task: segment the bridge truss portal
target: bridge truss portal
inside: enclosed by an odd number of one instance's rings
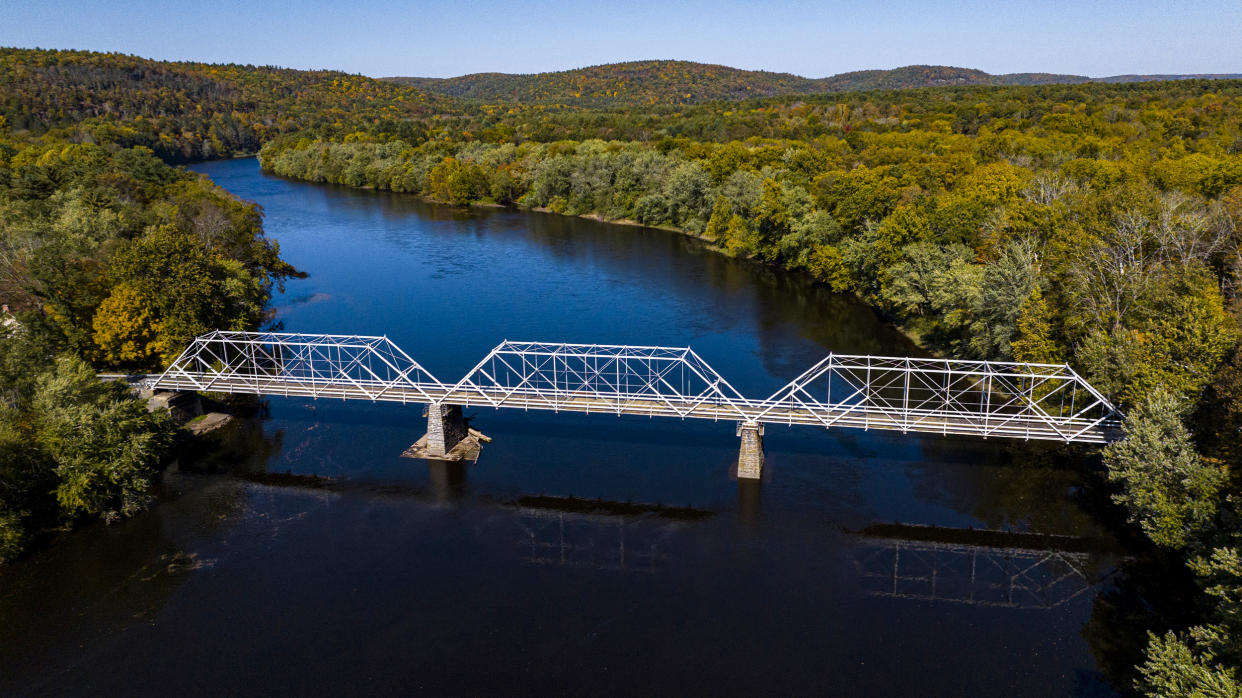
[[[1120,415],[1111,403],[1068,366],[832,354],[764,400],[746,398],[690,348],[519,342],[503,341],[456,383],[443,383],[386,337],[216,331],[196,338],[154,383],[154,388],[250,394],[639,415],[736,421],[745,424],[790,424],[1106,444],[1119,437]]]

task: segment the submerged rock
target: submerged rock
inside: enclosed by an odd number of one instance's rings
[[[196,436],[201,436],[224,428],[234,423],[237,419],[233,415],[219,412],[210,412],[199,419],[195,419],[186,424],[187,429]]]

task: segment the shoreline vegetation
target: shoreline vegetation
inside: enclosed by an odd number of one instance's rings
[[[260,210],[168,163],[221,159],[256,151],[264,170],[293,179],[414,194],[456,205],[501,205],[671,229],[701,238],[731,254],[811,276],[838,292],[852,293],[946,356],[1070,364],[1126,411],[1126,439],[1104,450],[1099,471],[1120,510],[1172,572],[1188,570],[1199,582],[1189,623],[1147,619],[1144,657],[1119,688],[1154,695],[1240,695],[1242,684],[1242,80],[940,87],[669,104],[651,98],[715,79],[710,71],[656,71],[624,98],[604,94],[591,104],[469,100],[346,73],[151,61],[117,54],[0,48],[0,298],[16,312],[0,347],[0,557],[15,557],[35,530],[139,512],[172,433],[166,419],[94,380],[95,368],[156,368],[193,335],[215,328],[256,328],[273,288],[296,274],[262,232]],[[697,94],[744,93],[746,76],[731,74]]]

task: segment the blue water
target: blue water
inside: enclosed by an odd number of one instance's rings
[[[75,532],[0,576],[0,618],[10,630],[0,646],[1,693],[349,693],[690,694],[1015,695],[1110,694],[1083,632],[1112,564],[1110,555],[1029,554],[970,544],[969,528],[1108,539],[1079,496],[1085,476],[1057,450],[886,433],[768,426],[766,480],[755,489],[730,477],[738,446],[732,423],[477,409],[471,424],[492,438],[476,465],[448,470],[398,456],[425,428],[417,406],[272,398],[267,418],[230,475],[169,474],[162,503],[133,522]],[[275,297],[273,326],[289,331],[386,335],[443,381],[457,380],[502,339],[690,346],[746,396],[766,396],[829,352],[909,355],[920,351],[858,303],[798,278],[721,256],[678,234],[543,214],[432,206],[409,197],[289,182],[261,174],[253,159],[195,166],[238,197],[258,202],[286,260],[309,274]],[[856,534],[869,525],[895,523],[966,530],[935,544]]]

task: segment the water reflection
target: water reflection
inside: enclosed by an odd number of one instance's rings
[[[694,510],[669,511],[662,508],[611,502],[593,502],[591,507],[576,507],[577,502],[542,498],[525,498],[526,505],[519,505],[515,522],[520,531],[519,540],[524,562],[561,567],[584,567],[600,571],[635,571],[653,573],[666,559],[665,545],[687,522],[709,517],[714,513]],[[645,516],[617,512],[647,509],[650,513]]]
[[[430,475],[430,480],[435,499],[440,502],[451,502],[459,499],[465,494],[467,465],[465,461],[428,460],[427,465]]]
[[[996,607],[1048,609],[1063,605],[1095,588],[1114,572],[1116,560],[1106,541],[1069,537],[982,530],[918,526],[876,525],[862,530],[855,556],[862,586],[867,594],[884,597]]]
[[[1111,578],[1123,556],[1112,539],[967,528],[879,523],[863,527],[842,539],[854,564],[855,586],[866,596],[1014,609],[1054,609],[1088,593]],[[428,461],[431,489],[388,485],[378,486],[341,479],[283,474],[251,473],[245,479],[268,486],[343,493],[362,493],[401,501],[404,509],[438,508],[447,502],[502,511],[517,529],[516,543],[522,562],[566,568],[586,568],[606,572],[656,572],[667,560],[676,536],[688,526],[709,521],[721,513],[709,509],[531,494],[508,499],[485,497],[473,501],[464,497],[468,466],[463,462]],[[737,519],[759,533],[762,485],[755,481],[739,481]],[[496,529],[489,527],[475,531],[479,539],[497,535]]]

